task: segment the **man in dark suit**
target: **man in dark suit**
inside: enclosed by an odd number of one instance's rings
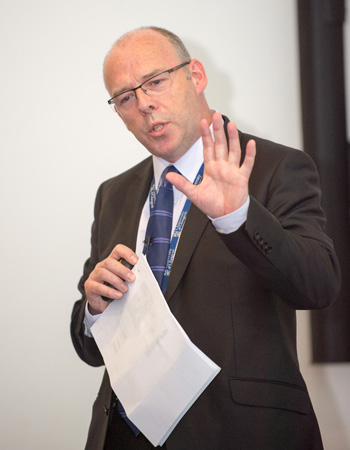
[[[162,170],[171,162],[182,174],[170,173],[166,177],[174,186],[174,228],[187,198],[192,202],[178,242],[165,293],[170,309],[195,345],[221,367],[221,371],[181,420],[164,445],[168,450],[320,450],[322,445],[317,421],[297,362],[295,309],[320,309],[328,306],[339,290],[340,278],[338,263],[330,239],[324,234],[325,218],[320,205],[320,190],[317,172],[311,159],[302,152],[238,132],[234,123],[209,109],[204,95],[207,79],[202,63],[191,58],[180,40],[173,34],[159,28],[145,28],[126,34],[114,45],[104,61],[105,84],[111,96],[110,103],[132,133],[153,155],[126,172],[102,184],[97,194],[92,232],[92,249],[79,285],[83,297],[74,305],[71,330],[73,342],[79,356],[90,365],[99,366],[104,363],[89,328],[109,304],[100,296],[118,300],[128,289],[128,283],[134,281],[135,274],[117,261],[122,258],[134,265],[142,251],[149,212],[149,194],[151,185],[157,186]],[[106,372],[94,408],[86,449],[97,450],[154,448],[141,433],[136,437],[115,408],[116,402]],[[204,175],[200,184],[194,182],[204,156]]]

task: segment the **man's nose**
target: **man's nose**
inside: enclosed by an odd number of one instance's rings
[[[139,88],[135,93],[137,99],[138,105],[138,109],[145,114],[153,112],[156,108],[156,103],[152,97],[152,96],[147,93],[141,88]]]

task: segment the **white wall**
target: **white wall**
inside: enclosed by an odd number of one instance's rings
[[[2,367],[0,371],[0,446],[6,450],[75,450],[83,448],[93,403],[103,370],[89,367],[78,359],[70,342],[69,325],[72,304],[78,297],[76,286],[85,260],[88,255],[94,196],[100,182],[122,171],[145,157],[147,153],[124,128],[121,122],[109,109],[101,75],[101,65],[108,48],[119,35],[138,26],[152,24],[167,27],[182,36],[193,55],[205,62],[210,82],[206,91],[210,105],[237,121],[241,129],[299,148],[302,144],[298,72],[296,5],[294,0],[223,0],[219,3],[182,0],[174,2],[135,0],[131,3],[112,0],[12,0],[0,2],[0,39],[1,71],[0,97],[1,199],[1,323],[0,331]],[[310,366],[309,329],[306,314],[300,316],[300,347],[301,361],[322,427],[327,450],[350,450],[349,412],[349,365]]]

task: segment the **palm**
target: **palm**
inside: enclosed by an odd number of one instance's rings
[[[229,137],[229,150],[227,147],[227,143],[222,123],[222,116],[218,113],[213,114],[213,120],[214,142],[206,120],[201,121],[201,130],[203,142],[203,149],[205,169],[202,182],[196,186],[189,182],[179,175],[173,174],[169,174],[168,179],[172,183],[181,191],[203,212],[207,215],[213,218],[220,217],[235,211],[241,207],[245,202],[248,196],[248,182],[254,163],[256,150],[254,141],[249,141],[247,145],[245,158],[243,163],[240,167],[241,151],[237,129],[234,123],[229,123],[227,129]]]

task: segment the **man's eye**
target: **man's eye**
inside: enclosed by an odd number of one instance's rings
[[[162,79],[155,79],[151,81],[153,86],[157,86],[161,84],[164,80]]]
[[[132,93],[121,96],[120,100],[120,104],[124,105],[128,103],[131,99],[132,98],[132,94],[130,94]]]
[[[167,80],[165,77],[159,77],[161,78],[156,78],[149,80],[149,82],[145,85],[146,89],[158,89],[163,88],[164,85]]]

